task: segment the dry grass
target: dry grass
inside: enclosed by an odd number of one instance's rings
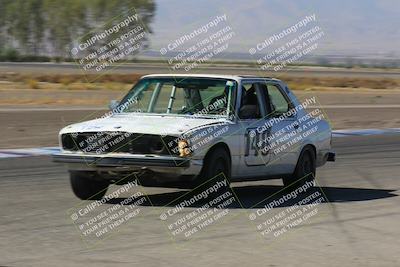
[[[0,81],[5,82],[9,82],[9,88],[24,89],[52,89],[75,90],[128,90],[133,84],[137,82],[142,75],[136,74],[108,74],[100,76],[96,75],[65,74],[45,74],[41,75],[25,74],[19,74],[15,73],[11,74],[0,73]],[[26,81],[22,83],[21,81]]]
[[[130,88],[133,84],[137,82],[142,75],[138,74],[107,74],[100,76],[94,74],[90,75],[76,74],[46,74],[38,75],[10,73],[0,73],[0,81],[11,82],[14,86],[9,87],[23,89],[23,88],[40,89],[89,90],[125,90]],[[276,77],[288,83],[289,87],[294,90],[320,90],[324,88],[336,88],[340,89],[347,88],[391,89],[400,89],[400,79],[376,78],[355,78],[333,77],[299,77],[282,75]],[[20,82],[25,80],[25,84]]]
[[[294,90],[311,90],[316,87],[321,88],[321,87],[338,88],[358,88],[381,89],[400,89],[400,80],[395,79],[377,78],[356,78],[334,77],[301,77],[285,76],[281,76],[277,77],[288,83],[289,87]]]
[[[100,75],[90,74],[86,75],[80,74],[47,74],[39,75],[29,74],[7,73],[0,73],[0,80],[5,81],[11,81],[15,82],[23,80],[34,79],[40,82],[55,83],[59,83],[64,85],[68,85],[74,82],[89,83],[112,82],[123,83],[127,83],[131,84],[136,82],[143,75],[137,74],[107,74],[99,76]]]
[[[27,80],[26,81],[26,82],[30,89],[38,89],[40,88],[39,85],[38,81],[35,79],[29,79]]]

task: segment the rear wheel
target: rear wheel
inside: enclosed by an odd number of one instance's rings
[[[109,181],[98,179],[97,178],[95,173],[80,171],[70,171],[70,180],[72,189],[75,195],[79,198],[83,200],[100,200],[105,194],[109,185]]]
[[[315,154],[312,148],[306,147],[301,153],[294,172],[290,177],[286,177],[282,179],[285,187],[292,186],[300,186],[308,182],[313,182],[316,172],[316,159]]]

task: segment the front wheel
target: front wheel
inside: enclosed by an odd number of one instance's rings
[[[83,200],[100,200],[105,194],[109,185],[109,182],[105,180],[96,179],[95,174],[89,172],[77,171],[70,171],[70,180],[72,189],[75,195],[79,198]]]
[[[200,175],[196,180],[194,185],[199,185],[205,183],[214,183],[218,181],[226,181],[226,185],[229,186],[230,182],[231,168],[231,164],[230,157],[228,153],[224,148],[218,147],[212,151],[207,156],[204,161],[204,165]]]
[[[308,182],[314,182],[314,178],[316,173],[316,159],[314,151],[310,148],[306,147],[301,153],[294,172],[290,177],[286,177],[282,179],[285,187],[292,186],[300,186]]]

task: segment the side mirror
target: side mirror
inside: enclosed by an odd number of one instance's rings
[[[117,100],[111,100],[109,104],[109,109],[112,110],[116,109],[118,106],[120,102]]]

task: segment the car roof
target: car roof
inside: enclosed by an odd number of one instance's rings
[[[271,80],[276,81],[280,81],[279,79],[268,77],[263,77],[252,75],[232,75],[212,74],[153,74],[149,75],[146,75],[141,78],[160,77],[184,77],[211,78],[232,79],[237,80],[256,79]]]

